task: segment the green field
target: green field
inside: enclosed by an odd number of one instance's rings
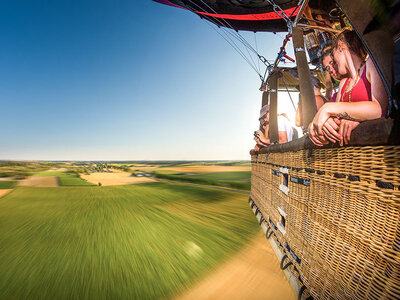
[[[109,187],[96,187],[18,188],[12,193],[0,199],[0,299],[155,299],[172,297],[195,278],[204,274],[244,244],[256,232],[258,225],[247,204],[247,195],[224,191],[163,183],[152,183]]]
[[[17,183],[16,181],[0,181],[0,189],[11,189],[15,187]]]
[[[61,171],[55,170],[53,171],[45,171],[39,172],[34,174],[34,176],[59,176],[65,174],[65,171]]]
[[[187,182],[206,185],[210,185],[221,186],[230,188],[246,190],[250,190],[251,186],[250,181],[251,175],[251,171],[225,172],[199,173],[195,174],[178,173],[176,172],[166,171],[160,172],[155,172],[157,178],[172,180]]]
[[[61,176],[58,176],[58,182],[60,186],[92,186],[95,185],[79,177],[78,175],[74,174],[65,174]]]

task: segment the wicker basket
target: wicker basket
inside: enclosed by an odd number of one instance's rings
[[[380,298],[400,300],[400,146],[365,146],[327,149],[303,150],[289,152],[252,155],[252,185],[251,198],[260,210],[270,231],[270,238],[274,238],[284,254],[286,262],[291,262],[289,268],[297,277],[299,285],[306,287],[308,293],[316,299],[375,299]]]

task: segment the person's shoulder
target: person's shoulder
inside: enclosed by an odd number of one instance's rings
[[[277,117],[277,121],[278,120],[283,123],[289,122],[287,119],[287,118],[282,115],[278,115]]]
[[[289,121],[285,116],[279,115],[277,117],[278,124],[278,128],[286,128],[290,126],[290,122]]]
[[[368,57],[365,64],[365,72],[364,72],[366,77],[369,82],[371,82],[372,75],[378,74],[375,66],[371,58],[369,57]]]
[[[367,73],[374,72],[376,72],[376,68],[371,58],[369,56],[366,60],[365,65],[365,69]]]

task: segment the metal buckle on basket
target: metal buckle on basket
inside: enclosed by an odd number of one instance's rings
[[[307,155],[306,160],[307,164],[311,164],[312,150],[313,149],[309,149]]]

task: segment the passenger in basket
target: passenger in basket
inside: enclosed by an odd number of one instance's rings
[[[318,111],[325,103],[330,102],[335,102],[337,94],[337,92],[333,92],[333,84],[332,79],[335,81],[340,81],[341,85],[345,81],[341,81],[344,78],[337,72],[337,66],[334,61],[332,55],[332,47],[329,43],[328,45],[324,47],[321,53],[320,62],[324,70],[325,82],[326,87],[325,96],[321,93],[319,80],[316,77],[312,76],[311,79],[313,86],[317,108]],[[296,111],[296,126],[301,127],[302,125],[302,102],[300,97],[298,108]],[[327,143],[329,141],[324,141]]]
[[[254,132],[255,137],[254,138],[257,144],[256,145],[254,149],[255,150],[257,151],[264,147],[270,145],[270,141],[268,137],[269,127],[269,105],[264,105],[260,111],[260,115],[259,119],[260,123],[260,130]]]
[[[255,136],[254,139],[257,143],[255,150],[257,150],[270,144],[270,140],[268,136],[269,128],[269,116],[270,118],[269,109],[269,105],[264,105],[260,111],[260,118],[259,118],[261,126],[263,130],[259,130],[255,132]],[[289,120],[286,114],[279,114],[277,118],[278,124],[278,129],[279,143],[286,143],[298,138],[298,134],[296,129],[291,125]]]
[[[325,103],[317,113],[309,126],[309,132],[311,141],[318,146],[322,146],[328,140],[332,142],[339,141],[340,145],[349,142],[351,132],[360,122],[375,119],[387,115],[388,103],[388,97],[380,77],[371,59],[366,59],[365,52],[361,42],[354,31],[346,30],[339,34],[334,42],[332,54],[339,75],[346,79],[340,87],[335,102]],[[332,127],[334,118],[340,119],[339,129]]]
[[[321,53],[320,62],[323,68],[325,77],[326,85],[326,93],[325,97],[330,101],[328,102],[335,102],[336,100],[337,94],[335,91],[333,94],[333,84],[332,79],[338,81],[340,81],[340,84],[344,83],[344,81],[342,82],[343,77],[339,74],[337,69],[337,65],[333,59],[332,54],[332,47],[333,46],[329,45],[323,49]]]
[[[320,62],[323,68],[325,77],[326,91],[325,97],[323,97],[321,93],[316,93],[316,101],[319,94],[319,99],[324,98],[324,104],[327,102],[335,102],[337,97],[337,92],[333,92],[333,84],[332,79],[335,81],[339,81],[339,89],[344,83],[343,77],[339,74],[337,69],[337,65],[333,59],[332,54],[332,45],[327,45],[322,51],[320,59]],[[335,117],[327,119],[327,126],[332,127],[335,131],[339,131],[340,127],[340,119]],[[320,142],[324,144],[328,144],[329,140],[324,137],[320,137]],[[298,108],[298,112],[296,112],[296,126],[297,124],[298,114],[300,119],[301,112]],[[317,101],[317,110],[319,110],[323,105],[318,105]],[[336,142],[335,140],[331,142]],[[299,106],[300,108],[301,102]],[[314,90],[315,93],[315,87]]]

